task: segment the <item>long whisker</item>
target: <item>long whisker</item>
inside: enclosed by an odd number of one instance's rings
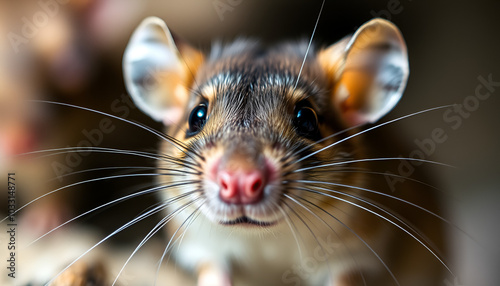
[[[190,201],[175,210],[160,220],[142,240],[134,250],[128,258],[118,273],[112,284],[114,286],[117,282],[120,276],[124,270],[126,266],[132,258],[140,249],[143,245],[159,231],[169,223],[175,216],[175,215],[183,210],[195,201]],[[182,197],[183,198],[193,193],[199,190],[194,191],[177,197],[178,198]]]
[[[102,171],[119,170],[123,169],[124,170],[155,170],[159,168],[153,167],[133,166],[115,166],[113,167],[108,167],[92,168],[78,171],[74,171],[69,173],[54,177],[46,181],[47,183],[58,179],[58,178],[62,178],[80,174],[84,173],[88,173],[98,171]]]
[[[183,143],[172,137],[155,130],[154,129],[143,124],[139,123],[119,117],[111,114],[96,110],[84,107],[74,105],[65,103],[51,101],[39,100],[27,100],[32,102],[52,104],[65,106],[79,109],[103,115],[125,122],[133,125],[145,130],[162,139],[170,143],[177,149],[182,152],[187,156],[193,159],[190,153],[186,152],[187,148]],[[192,153],[198,157],[203,160],[204,158],[195,152],[191,150]],[[182,150],[179,146],[185,148]]]
[[[311,36],[301,65],[297,79],[293,90],[295,91],[297,87],[298,83],[300,79],[301,74],[307,58],[310,48],[312,44],[313,39],[316,32],[319,21],[321,17],[325,2],[325,0],[323,0],[322,3],[318,16],[316,20],[314,28]]]
[[[92,172],[99,171],[120,170],[126,170],[129,172],[123,172],[123,174],[129,174],[133,171],[131,170],[145,171],[149,170],[166,171],[174,171],[179,172],[179,170],[175,169],[162,168],[158,167],[135,166],[134,166],[116,166],[112,167],[108,167],[94,168],[77,171],[72,172],[58,176],[55,177],[47,180],[46,183],[59,179],[57,178],[62,178],[79,174]],[[198,174],[196,173],[188,173],[191,174]],[[180,172],[183,173],[185,172]]]
[[[177,247],[178,251],[179,251],[184,238],[189,228],[199,216],[201,212],[200,211],[200,207],[199,207],[193,212],[194,216],[190,219],[188,219],[188,222],[182,233],[173,243],[174,246],[177,242]],[[171,251],[168,256],[167,259],[166,263],[168,264],[172,255],[173,251]],[[202,204],[207,200],[204,200],[200,203]]]
[[[21,156],[30,155],[44,153],[51,153],[49,154],[38,157],[41,158],[63,154],[75,152],[93,152],[104,153],[121,154],[134,155],[151,159],[158,160],[161,158],[156,155],[157,154],[137,151],[116,149],[112,148],[96,147],[66,147],[62,148],[56,148],[40,150],[32,151],[20,154],[17,156]]]
[[[302,252],[298,238],[296,232],[294,231],[298,229],[296,228],[295,224],[291,220],[288,215],[284,210],[279,204],[273,202],[273,203],[280,211],[283,215],[283,216],[289,227],[296,243],[297,244],[300,261],[303,261],[303,257]],[[293,228],[292,226],[293,224]]]
[[[180,157],[176,157],[172,155],[170,155],[163,153],[157,154],[157,149],[151,149],[151,151],[150,152],[155,154],[161,159],[165,159],[168,161],[176,161],[180,163],[188,164],[197,167],[201,167],[200,163],[196,161],[191,162],[191,161],[184,159]],[[190,146],[189,148],[186,144],[186,149],[189,149],[190,151]]]
[[[391,213],[385,209],[367,199],[344,192],[331,189],[324,188],[316,186],[311,186],[317,189],[338,194],[351,198],[364,203],[382,212],[400,223],[405,227],[413,231],[420,237],[429,245],[433,245],[432,244],[427,237],[426,237],[419,231],[400,218]],[[297,189],[301,189],[306,191],[310,189],[304,189],[297,187]]]
[[[423,181],[412,178],[406,176],[389,173],[378,172],[374,171],[369,171],[361,169],[359,170],[336,170],[335,173],[350,173],[354,172],[355,173],[372,174],[376,175],[387,176],[404,179],[407,180],[421,184],[425,186],[433,189],[442,193],[446,193],[443,190],[437,187],[427,183]]]
[[[155,279],[154,285],[156,285],[157,280],[156,279],[158,278],[161,266],[165,256],[169,249],[172,242],[172,241],[178,232],[184,225],[197,211],[201,206],[198,206],[189,216],[188,216],[176,230],[172,235],[166,247],[165,248],[163,253],[158,263],[158,266],[156,274]],[[202,197],[199,197],[194,200],[193,199],[193,203],[197,200],[201,198]]]
[[[323,138],[314,142],[309,144],[306,146],[298,150],[294,151],[288,155],[286,156],[284,160],[286,160],[292,157],[299,155],[300,153],[313,147],[313,146],[323,142],[329,139],[337,136],[350,131],[358,128],[362,126],[363,126],[363,124],[359,124],[342,130],[342,131],[337,132]]]
[[[304,188],[297,188],[305,191],[314,193],[332,198],[354,206],[368,212],[373,214],[378,217],[388,222],[407,234],[416,241],[420,244],[442,264],[452,276],[457,277],[451,270],[445,262],[431,249],[423,242],[414,235],[404,228],[398,224],[382,215],[379,214],[371,210],[360,205],[339,197],[313,190]],[[329,189],[324,189],[327,190]],[[328,190],[331,191],[333,190]]]
[[[360,270],[359,270],[360,268],[358,263],[356,259],[352,254],[349,249],[349,248],[334,229],[323,219],[311,210],[302,204],[292,197],[292,194],[284,194],[284,196],[291,200],[300,206],[311,214],[328,227],[341,241],[344,245],[347,251],[353,259],[355,263],[358,267],[356,267],[359,271],[359,274],[363,277],[363,281],[365,280],[364,276]],[[314,205],[318,208],[322,209],[322,208],[316,205]],[[301,199],[299,196],[295,196]],[[397,284],[397,280],[395,280],[396,282]],[[307,200],[304,199],[306,202]]]
[[[83,184],[100,181],[111,179],[122,178],[130,177],[151,176],[161,176],[164,174],[154,173],[149,173],[145,174],[135,174],[117,175],[91,179],[69,184],[44,194],[34,199],[20,207],[13,213],[14,215],[26,207],[39,200],[45,197],[62,190],[66,189]],[[5,219],[0,220],[0,223],[6,220],[9,217],[3,218]],[[179,175],[177,174],[169,174],[173,176]]]
[[[201,212],[199,211],[200,207],[198,207],[196,211],[196,213],[194,217],[190,220],[186,226],[186,227],[180,237],[180,241],[179,241],[177,249],[179,250],[181,246],[181,244],[189,227],[193,224],[196,219],[200,214]],[[168,262],[169,257],[170,259],[170,254],[167,260],[167,264]]]
[[[388,266],[374,249],[362,238],[351,228],[344,223],[336,217],[316,204],[306,199],[299,196],[295,196],[298,198],[314,206],[331,217],[359,239],[377,258],[388,272],[396,283],[398,285],[400,285],[398,281],[391,270],[390,270]],[[366,283],[364,275],[363,275],[361,271],[360,274],[363,280],[364,285],[366,285]],[[356,265],[357,264],[357,260],[353,257],[355,261]],[[328,224],[327,225],[328,227],[333,230]],[[350,250],[346,247],[348,251]]]
[[[332,166],[343,165],[362,162],[383,161],[402,160],[420,162],[427,163],[444,166],[448,167],[455,168],[454,166],[447,164],[435,161],[428,160],[415,158],[395,157],[388,157],[386,158],[368,158],[353,160],[344,161],[332,163],[313,166],[301,168],[293,171],[291,172],[295,173],[310,170],[320,168],[328,167]]]
[[[298,213],[290,206],[284,201],[282,201],[284,205],[288,207],[291,212],[295,214],[295,215],[304,225],[309,231],[315,240],[316,242],[320,247],[323,252],[324,255],[328,255],[327,254],[324,248],[315,234],[310,227]],[[331,267],[330,262],[331,261],[327,260],[328,268],[330,273],[328,274],[332,275],[331,271]]]
[[[103,208],[120,202],[146,194],[155,192],[161,190],[192,184],[198,183],[198,181],[187,181],[179,183],[165,186],[160,186],[141,191],[121,197],[119,198],[101,205],[83,213],[63,223],[44,234],[27,245],[26,247],[28,247],[51,233],[68,224],[86,215]],[[190,194],[196,192],[194,191],[187,193]]]
[[[431,108],[413,113],[385,122],[378,124],[374,126],[358,132],[354,134],[342,139],[322,148],[307,155],[299,159],[294,163],[296,163],[300,162],[325,150],[343,142],[360,135],[381,127],[398,121],[424,113],[430,112],[431,111],[443,109],[452,107],[455,105],[444,105],[446,106],[442,106]]]
[[[301,180],[297,180],[293,182],[295,182],[307,184],[323,184],[354,189],[363,191],[376,194],[382,196],[390,198],[404,203],[410,205],[438,218],[443,221],[452,225],[454,225],[452,223],[443,217],[423,207],[411,202],[392,195],[377,191],[370,189],[360,187],[356,186],[336,183],[319,181]]]
[[[471,235],[460,227],[449,220],[419,205],[392,195],[370,189],[360,187],[351,185],[340,184],[336,183],[319,181],[297,180],[294,182],[309,184],[307,183],[319,184],[323,184],[354,189],[376,194],[382,196],[384,196],[396,200],[414,207],[419,209],[439,219],[447,224],[451,226],[463,234],[476,243],[479,244],[476,238]]]
[[[179,165],[190,169],[197,170],[191,166],[199,167],[199,165],[191,162],[176,158],[170,158],[167,156],[158,155],[153,153],[131,150],[126,150],[113,148],[95,147],[67,147],[63,148],[57,148],[41,150],[33,151],[25,153],[19,154],[18,156],[30,155],[34,154],[45,153],[51,153],[49,154],[40,156],[39,158],[54,156],[62,154],[71,153],[87,152],[106,153],[117,154],[132,155],[146,158],[155,160],[159,160]]]
[[[133,219],[120,227],[102,239],[74,260],[55,276],[44,285],[48,286],[58,277],[73,265],[79,260],[91,251],[113,236],[117,234],[138,222],[144,219],[157,213],[162,211],[168,207],[168,205],[163,204]]]

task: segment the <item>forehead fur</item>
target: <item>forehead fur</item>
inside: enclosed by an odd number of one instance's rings
[[[301,67],[307,48],[307,42],[303,41],[292,43],[288,43],[267,47],[255,41],[240,39],[226,45],[218,43],[214,44],[205,64],[200,69],[195,82],[199,85],[195,88],[211,100],[215,99],[222,106],[233,109],[239,105],[240,114],[247,114],[255,111],[265,106],[277,108],[285,102],[295,102],[313,96],[315,101],[321,105],[327,90],[325,75],[316,61],[314,46],[310,49],[307,59],[301,72]],[[205,94],[208,89],[210,94]]]

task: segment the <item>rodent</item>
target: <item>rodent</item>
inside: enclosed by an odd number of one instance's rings
[[[361,160],[377,153],[376,146],[356,135],[360,126],[375,123],[395,106],[403,94],[409,74],[407,49],[399,28],[387,20],[374,19],[361,26],[355,33],[326,48],[309,47],[307,42],[286,43],[268,47],[252,40],[237,40],[227,45],[217,44],[206,54],[175,38],[161,19],[152,17],[144,20],[134,33],[124,54],[123,64],[126,87],[140,110],[166,125],[166,139],[161,141],[159,169],[175,170],[168,176],[160,176],[159,182],[165,186],[160,196],[168,207],[165,215],[174,217],[167,227],[176,263],[196,275],[200,286],[213,285],[442,285],[444,268],[437,258],[443,250],[443,234],[438,223],[425,220],[412,206],[368,190],[389,193],[366,172],[356,170],[367,165]],[[425,208],[431,208],[440,201],[435,193],[422,195],[417,189],[404,189],[404,197]],[[151,83],[151,74],[156,81]]]

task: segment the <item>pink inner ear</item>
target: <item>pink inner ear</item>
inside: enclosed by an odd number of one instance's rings
[[[167,108],[163,113],[163,117],[162,115],[164,125],[166,126],[170,126],[175,125],[179,123],[183,115],[183,111],[182,108],[178,107],[170,107],[172,108]]]

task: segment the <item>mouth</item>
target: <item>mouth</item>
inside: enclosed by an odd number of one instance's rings
[[[251,219],[246,216],[242,216],[234,220],[226,221],[220,221],[221,224],[226,225],[254,225],[264,227],[268,227],[273,225],[277,222],[264,222]]]

